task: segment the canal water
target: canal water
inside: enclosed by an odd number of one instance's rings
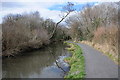
[[[66,63],[65,63],[63,59],[66,57],[70,56],[70,55],[65,49],[65,45],[62,43],[56,43],[55,45],[55,43],[51,45],[46,47],[39,50],[34,51],[30,52],[26,52],[19,55],[20,56],[10,58],[6,58],[2,60],[2,77],[5,78],[63,78],[67,71],[68,73],[69,69],[69,65]]]

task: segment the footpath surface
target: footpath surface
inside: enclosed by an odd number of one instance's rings
[[[86,74],[86,78],[118,78],[118,65],[116,64],[110,59],[102,53],[95,49],[85,44],[77,43],[76,44],[78,45],[82,48],[84,57],[85,57],[85,64]]]

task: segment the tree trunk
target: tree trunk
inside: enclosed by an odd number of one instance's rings
[[[53,31],[51,35],[50,39],[52,39],[58,26],[70,13],[69,11],[60,21],[56,23]]]

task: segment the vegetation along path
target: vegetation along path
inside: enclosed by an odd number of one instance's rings
[[[86,74],[86,78],[118,78],[118,65],[117,65],[111,60],[106,56],[102,54],[102,53],[87,45],[79,43],[75,43],[78,45],[82,48],[84,54],[83,54],[85,58],[85,66]]]
[[[77,43],[83,50],[83,52],[85,57],[85,61],[86,69],[85,67],[86,71],[86,78],[118,78],[118,65],[117,65],[111,60],[106,56],[102,55],[102,53],[87,45],[79,43]]]

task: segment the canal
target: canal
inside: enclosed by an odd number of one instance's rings
[[[55,43],[45,47],[38,50],[33,51],[29,52],[22,53],[19,55],[15,57],[7,58],[3,59],[2,62],[2,77],[5,78],[63,78],[65,75],[69,70],[69,65],[66,63],[65,63],[63,59],[66,57],[70,56],[70,55],[66,49],[65,51],[65,45],[61,42],[57,43]]]

